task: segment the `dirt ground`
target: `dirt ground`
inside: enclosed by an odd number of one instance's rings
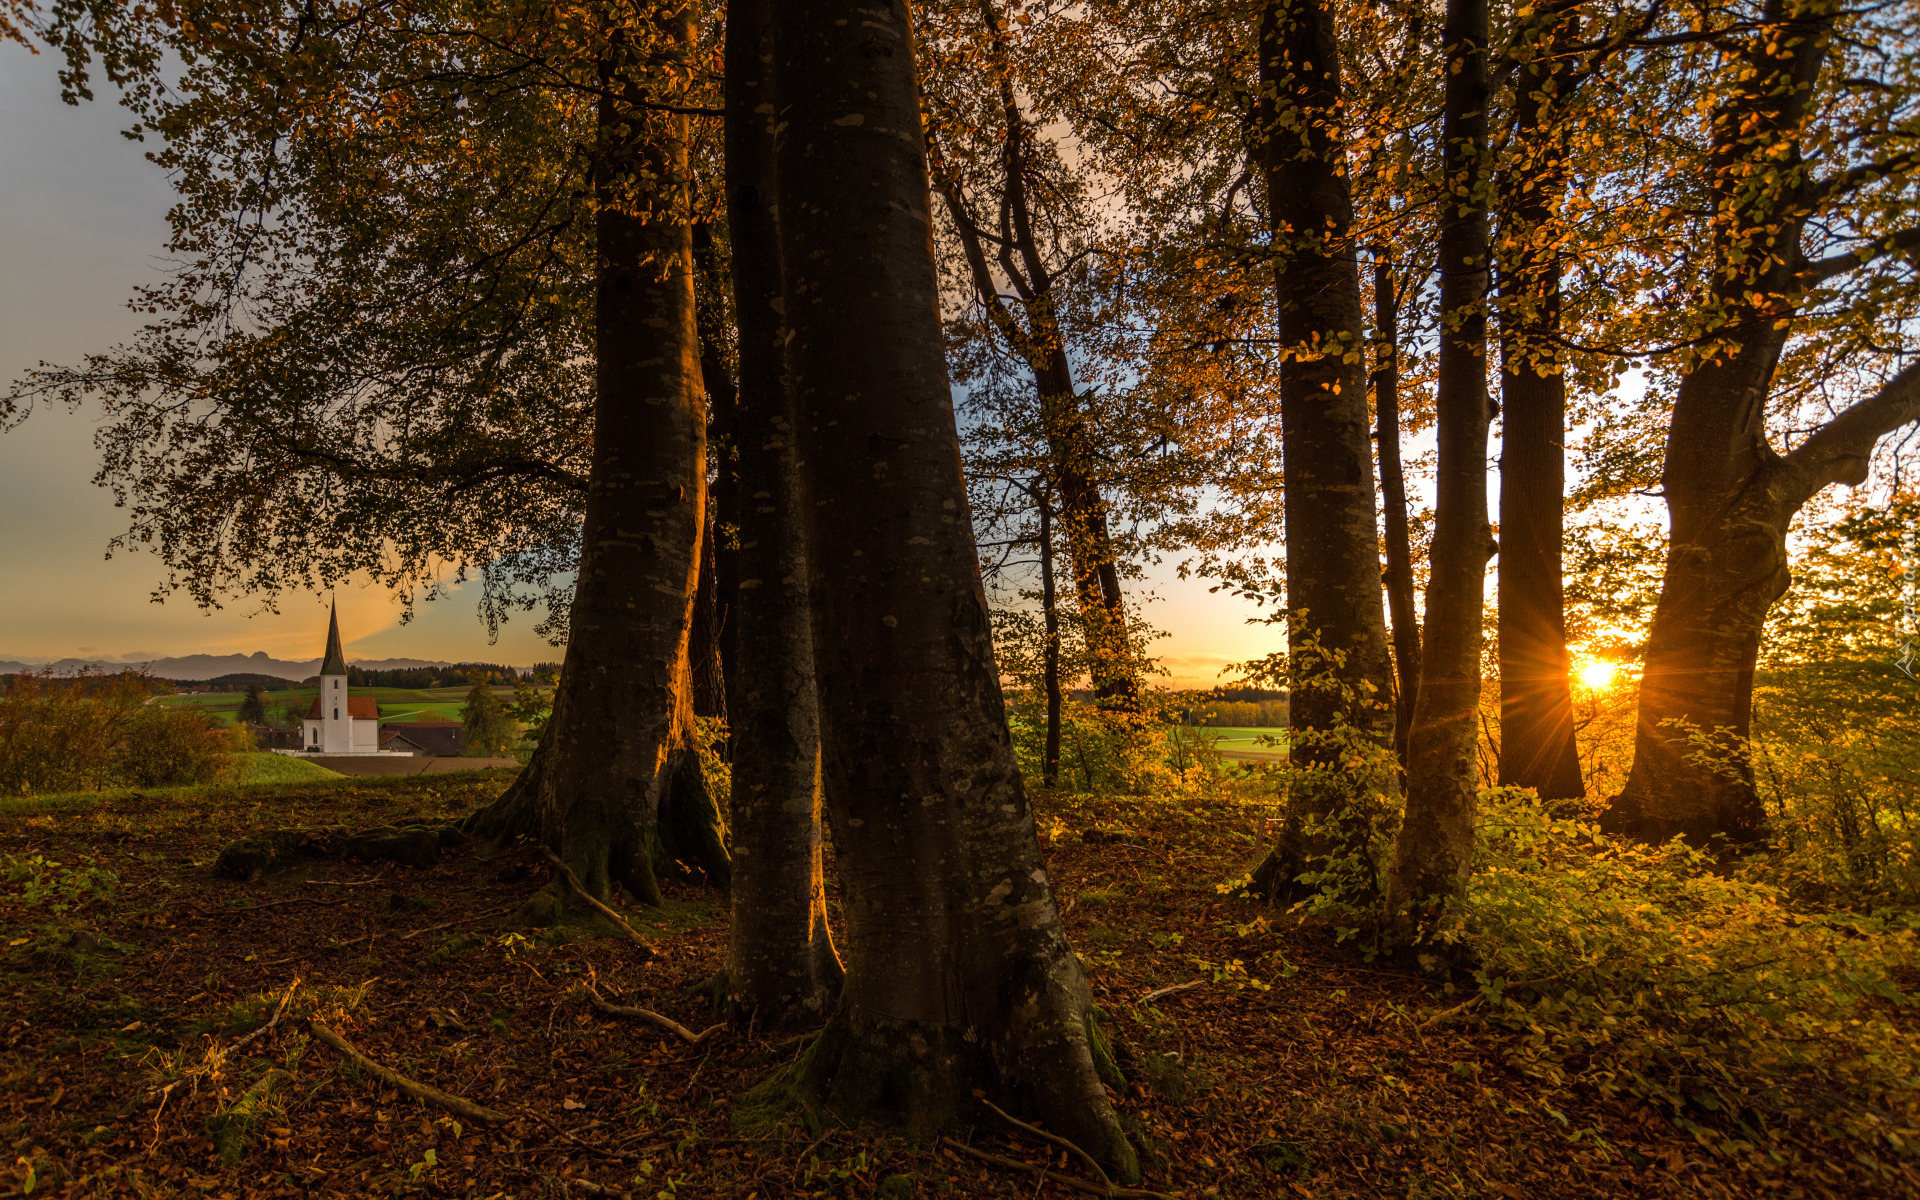
[[[801,1042],[753,1028],[724,1028],[694,1045],[651,1025],[602,1014],[581,999],[581,982],[704,1031],[716,1018],[691,989],[722,965],[728,923],[723,896],[688,885],[670,887],[667,907],[631,914],[664,953],[647,965],[609,929],[508,929],[505,918],[549,870],[532,850],[449,846],[430,868],[311,859],[250,884],[216,877],[211,865],[229,839],[266,829],[332,824],[362,827],[454,819],[498,792],[507,772],[334,782],[39,809],[17,805],[0,816],[0,1115],[8,1145],[0,1196],[391,1196],[883,1197],[1080,1195],[1030,1167],[1086,1181],[1090,1173],[1063,1152],[990,1116],[954,1137],[1015,1165],[909,1143],[887,1129],[735,1124],[742,1094],[797,1055]],[[1118,802],[1103,809],[1042,797],[1038,810],[1056,889],[1131,1082],[1114,1098],[1147,1162],[1146,1189],[1180,1197],[1920,1196],[1920,1172],[1854,1164],[1845,1149],[1783,1137],[1777,1153],[1730,1158],[1705,1149],[1660,1111],[1546,1086],[1506,1069],[1499,1035],[1431,1016],[1454,1003],[1426,980],[1359,961],[1349,949],[1215,889],[1249,865],[1248,815],[1233,803]],[[337,1031],[374,1061],[509,1117],[503,1124],[461,1120],[400,1093],[323,1042],[310,1020]]]

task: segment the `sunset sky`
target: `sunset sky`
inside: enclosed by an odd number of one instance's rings
[[[161,271],[170,191],[161,172],[142,158],[144,147],[119,136],[125,116],[103,89],[100,100],[76,109],[60,104],[53,60],[0,44],[0,168],[0,377],[9,382],[41,360],[66,364],[131,336],[140,322],[124,305],[133,288]],[[162,572],[156,559],[136,552],[104,560],[107,541],[125,527],[108,493],[89,482],[97,464],[91,442],[96,413],[41,410],[0,441],[0,660],[37,661],[69,656],[139,659],[163,655],[265,651],[278,658],[317,656],[325,629],[326,596],[285,596],[275,616],[243,596],[210,615],[180,597],[156,606],[149,597]],[[559,655],[532,633],[533,619],[516,619],[491,646],[469,593],[426,605],[409,625],[400,626],[398,606],[379,589],[360,585],[337,594],[349,657],[503,661],[525,665]],[[1161,569],[1147,583],[1160,599],[1148,605],[1148,619],[1171,635],[1155,645],[1176,686],[1211,686],[1223,665],[1268,653],[1283,642],[1275,628],[1245,624],[1258,610]]]

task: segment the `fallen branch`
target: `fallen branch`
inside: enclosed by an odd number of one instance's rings
[[[378,882],[383,878],[386,872],[383,870],[375,875],[361,881],[342,881],[308,880],[302,881],[309,886],[321,886],[354,887],[364,886]]]
[[[546,846],[540,846],[541,851],[562,875],[575,893],[609,919],[648,957],[658,955],[657,949],[629,925],[618,912],[589,893],[569,866]]]
[[[618,1161],[626,1161],[629,1156],[621,1152],[596,1146],[579,1138],[565,1129],[549,1118],[529,1109],[521,1108],[521,1113],[538,1121],[585,1151]]]
[[[1150,1003],[1157,999],[1195,989],[1204,986],[1207,981],[1201,980],[1165,987],[1151,991],[1140,998],[1136,1003],[1143,1004]]]
[[[611,1015],[645,1020],[676,1035],[691,1046],[698,1046],[725,1027],[725,1022],[718,1023],[697,1034],[669,1017],[643,1008],[612,1004],[599,995],[592,987],[582,984],[581,988],[596,1008]]]
[[[280,1022],[301,980],[297,976],[289,986],[270,1020],[262,1026],[232,1043],[222,1054],[222,1059],[273,1030]]]
[[[478,1105],[429,1085],[418,1082],[372,1060],[337,1033],[318,1020],[310,1020],[309,1025],[315,1036],[366,1071],[415,1099],[436,1104],[459,1116],[470,1120],[492,1124],[504,1124],[512,1119],[510,1115]]]
[[[1068,1150],[1076,1155],[1090,1167],[1102,1184],[1111,1189],[1114,1185],[1098,1162],[1078,1145],[1063,1137],[1049,1133],[1012,1116],[981,1096],[980,1103],[1007,1122],[1044,1140]]]
[[[409,940],[427,933],[444,929],[464,921],[479,921],[506,914],[512,911],[515,906],[508,907],[479,914],[466,918],[459,918],[435,925],[412,931],[401,936],[401,940]]]
[[[1178,1198],[1154,1191],[1096,1183],[1019,1160],[989,1153],[964,1144],[950,1137],[943,1137],[939,1140],[944,1144],[963,1153],[990,1163],[1012,1169],[1037,1172],[1050,1180],[1087,1193],[1123,1200],[1176,1200]]]

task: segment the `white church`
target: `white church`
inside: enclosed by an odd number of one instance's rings
[[[319,691],[303,721],[303,747],[306,754],[345,755],[374,755],[382,753],[379,748],[380,725],[377,699],[371,696],[353,697],[349,695],[346,667],[335,607],[331,615],[324,658],[319,671]]]

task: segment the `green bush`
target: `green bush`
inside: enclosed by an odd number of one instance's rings
[[[1920,1060],[1920,1038],[1909,1017],[1914,1002],[1897,980],[1917,962],[1914,927],[1909,921],[1795,910],[1778,887],[1723,873],[1712,859],[1676,840],[1658,848],[1612,840],[1585,823],[1548,816],[1530,793],[1506,788],[1484,795],[1479,854],[1458,931],[1476,953],[1478,992],[1458,1010],[1522,1035],[1508,1065],[1551,1082],[1586,1084],[1608,1094],[1626,1092],[1667,1105],[1681,1123],[1759,1144],[1770,1122],[1808,1120],[1900,1151],[1920,1123],[1914,1064]]]

